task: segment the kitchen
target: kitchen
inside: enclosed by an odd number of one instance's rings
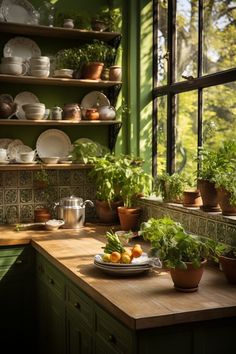
[[[94,181],[89,179],[90,165],[69,163],[43,165],[50,179],[50,189],[35,188],[35,173],[41,170],[37,164],[13,164],[1,165],[1,241],[3,260],[10,245],[14,246],[14,252],[8,255],[11,262],[19,261],[20,266],[13,271],[10,287],[5,297],[4,319],[8,318],[3,326],[1,340],[11,351],[11,346],[30,352],[57,353],[73,352],[84,353],[149,353],[154,346],[166,353],[172,353],[177,349],[187,353],[230,353],[234,347],[233,338],[235,327],[235,286],[227,284],[222,273],[215,269],[208,269],[197,292],[189,294],[177,293],[171,283],[168,272],[155,270],[139,277],[126,277],[118,278],[109,276],[94,267],[93,261],[94,255],[100,252],[105,243],[105,234],[112,227],[93,224],[96,219],[95,208],[86,205],[86,227],[79,229],[63,229],[53,232],[38,229],[15,232],[15,225],[34,222],[34,210],[44,205],[45,199],[53,204],[71,195],[95,201],[96,189]],[[90,139],[108,148],[115,147],[116,155],[123,153],[132,153],[144,160],[144,169],[151,173],[151,150],[143,147],[151,146],[152,126],[152,102],[150,93],[152,89],[152,1],[133,1],[129,3],[117,1],[119,7],[122,3],[122,87],[118,87],[130,108],[123,113],[121,128],[119,120],[98,122],[82,121],[71,123],[65,120],[37,122],[18,119],[1,120],[1,138],[22,139],[24,144],[34,149],[39,136],[49,128],[61,130],[73,141],[83,138]],[[49,108],[80,101],[91,91],[100,90],[115,103],[114,92],[102,82],[100,86],[91,82],[88,87],[67,78],[42,78],[14,76],[1,74],[1,94],[10,94],[14,97],[21,92],[32,92]],[[153,217],[161,217],[167,213],[174,219],[183,223],[187,231],[205,236],[209,236],[232,243],[235,239],[235,218],[209,214],[200,210],[164,203],[151,197],[138,201],[143,213],[143,220]],[[51,45],[54,53],[63,48],[65,42],[76,43],[78,34],[67,34],[70,29],[58,30],[54,28],[42,28],[6,22],[0,22],[2,49],[12,37],[21,35],[34,40],[45,56],[50,55]],[[71,0],[71,8],[82,13],[91,4],[82,5]],[[98,8],[105,5],[106,1],[91,3]],[[136,39],[137,35],[146,43],[140,47]],[[148,245],[138,238],[144,249],[148,252]],[[39,8],[40,2],[32,1],[35,8]],[[33,284],[37,285],[37,296],[34,292]],[[54,5],[63,7],[63,0]],[[41,299],[38,303],[33,300],[37,297]],[[53,38],[62,35],[63,40]],[[39,313],[39,318],[34,317],[35,312]],[[15,1],[15,6],[24,6]],[[100,32],[95,36],[105,36]],[[121,104],[118,97],[117,107]],[[137,70],[142,64],[142,71]],[[13,318],[9,315],[15,311]],[[141,59],[138,65],[137,56]]]

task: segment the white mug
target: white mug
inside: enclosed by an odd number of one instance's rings
[[[25,163],[33,162],[35,157],[35,151],[30,151],[32,152],[28,152],[20,153],[19,155],[21,163],[22,162],[27,162]]]
[[[0,161],[6,161],[7,159],[7,150],[3,148],[0,148]]]

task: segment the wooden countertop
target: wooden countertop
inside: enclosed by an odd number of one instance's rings
[[[95,226],[85,227],[79,230],[60,230],[53,232],[38,230],[34,231],[30,230],[17,232],[11,227],[1,226],[0,231],[0,245],[17,245],[31,242],[34,248],[49,259],[56,266],[70,279],[113,315],[129,327],[133,329],[140,329],[158,327],[184,323],[236,316],[236,287],[227,283],[223,273],[217,269],[207,268],[200,283],[199,290],[194,293],[179,293],[174,288],[169,273],[165,271],[159,272],[154,270],[147,273],[131,277],[115,277],[104,273],[93,265],[93,259],[94,255],[101,252],[105,241],[104,237],[107,227]]]

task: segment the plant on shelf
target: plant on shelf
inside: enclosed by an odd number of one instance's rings
[[[78,139],[72,143],[73,147],[71,153],[72,159],[75,163],[79,163],[86,164],[94,162],[94,158],[104,156],[107,152],[108,154],[108,149],[104,146],[103,146],[98,143],[88,139]]]
[[[155,180],[154,187],[154,191],[157,195],[158,197],[160,194],[164,202],[181,203],[182,203],[183,197],[183,193],[185,189],[188,184],[188,180],[185,174],[181,173],[174,173],[171,175],[168,173],[163,171]]]
[[[55,60],[55,68],[58,69],[63,69],[80,70],[81,66],[87,59],[87,57],[83,51],[83,49],[78,47],[73,48],[63,49],[58,52],[57,52]]]
[[[215,177],[215,184],[217,189],[220,207],[221,207],[223,216],[224,215],[236,215],[236,173],[228,171],[229,172],[218,172]]]
[[[114,32],[118,31],[121,25],[121,13],[120,9],[116,8],[111,8],[105,7],[100,10],[97,15],[93,16],[91,20],[91,23],[92,29],[97,30],[103,31],[105,30],[109,31]],[[94,27],[95,24],[96,26],[96,22],[98,27]],[[100,22],[100,27],[99,25]]]
[[[141,233],[144,239],[150,241],[151,245],[151,251],[152,255],[159,257],[165,267],[170,268],[170,273],[176,289],[180,291],[195,291],[198,289],[198,285],[201,279],[206,261],[209,254],[209,246],[198,237],[187,233],[181,224],[173,220],[170,217],[166,216],[160,219],[152,218],[141,224]]]

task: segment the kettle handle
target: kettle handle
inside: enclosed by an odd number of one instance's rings
[[[82,204],[82,206],[86,206],[86,204],[88,204],[92,207],[94,207],[94,203],[90,200],[85,200]]]

